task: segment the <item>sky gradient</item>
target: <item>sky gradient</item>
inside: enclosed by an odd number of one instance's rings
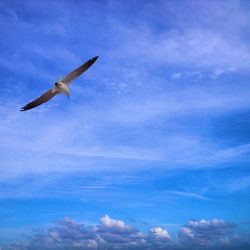
[[[250,1],[141,1],[117,1],[113,0],[97,1],[66,1],[7,0],[0,2],[0,71],[1,75],[0,124],[0,244],[5,249],[196,249],[249,249],[250,245],[250,192],[250,72]],[[64,76],[87,60],[98,55],[98,60],[89,70],[72,83],[70,101],[63,95],[57,96],[44,105],[26,112],[19,112],[20,108],[49,89],[60,76]]]

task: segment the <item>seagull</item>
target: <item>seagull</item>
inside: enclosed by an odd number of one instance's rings
[[[95,62],[98,58],[98,56],[96,56],[86,62],[63,78],[62,80],[61,76],[56,83],[55,83],[53,88],[49,90],[39,97],[33,101],[22,107],[20,111],[25,111],[36,107],[48,101],[52,98],[58,94],[62,93],[66,94],[69,99],[70,93],[69,86],[72,81],[73,80],[87,70],[91,65],[95,63]]]

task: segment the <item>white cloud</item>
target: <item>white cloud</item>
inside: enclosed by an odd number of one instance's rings
[[[234,224],[226,222],[222,220],[218,219],[206,220],[203,219],[198,221],[194,220],[189,221],[185,226],[181,228],[178,235],[180,243],[186,246],[192,247],[196,246],[205,247],[214,247],[223,246],[225,242],[232,241],[233,245],[234,236],[233,229],[235,226]]]
[[[237,249],[234,247],[249,247],[250,242],[240,235],[236,235],[233,231],[234,225],[218,219],[193,221],[190,221],[179,230],[178,238],[171,240],[167,230],[160,227],[154,227],[147,234],[140,231],[120,220],[111,219],[107,214],[101,220],[101,224],[93,226],[86,226],[71,219],[67,218],[61,221],[57,221],[56,223],[45,230],[35,231],[24,244],[14,244],[2,248],[5,250],[20,249],[75,249],[88,250],[97,249],[101,250],[108,249],[133,250],[142,249],[147,250],[158,249],[164,249],[175,250],[180,249],[184,250],[189,249],[214,249],[220,247],[224,249]]]
[[[129,228],[123,221],[119,220],[115,220],[111,218],[107,215],[105,215],[105,216],[101,218],[101,222],[102,226],[107,227],[122,229],[126,229]]]
[[[150,231],[154,236],[167,239],[167,240],[171,238],[170,237],[168,233],[165,229],[163,229],[160,227],[155,227],[154,229],[153,227]]]

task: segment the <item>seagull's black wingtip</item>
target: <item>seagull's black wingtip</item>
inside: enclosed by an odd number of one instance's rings
[[[25,106],[21,108],[20,111],[20,112],[25,111],[27,110],[26,106]]]
[[[91,59],[91,60],[96,61],[97,60],[99,56],[96,56]]]

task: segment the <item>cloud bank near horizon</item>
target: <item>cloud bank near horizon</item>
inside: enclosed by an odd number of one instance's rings
[[[87,226],[70,218],[66,217],[62,220],[55,222],[46,229],[36,230],[28,238],[27,242],[13,244],[2,248],[4,250],[18,250],[45,249],[64,250],[68,249],[81,250],[95,250],[114,249],[127,250],[146,249],[151,250],[166,249],[170,250],[187,249],[247,249],[250,245],[249,235],[240,234],[235,231],[236,225],[219,219],[203,220],[191,220],[185,225],[181,227],[177,233],[177,236],[171,237],[166,229],[159,227],[154,227],[145,233],[128,224],[121,220],[114,219],[107,215],[100,218],[100,223],[96,225]]]

